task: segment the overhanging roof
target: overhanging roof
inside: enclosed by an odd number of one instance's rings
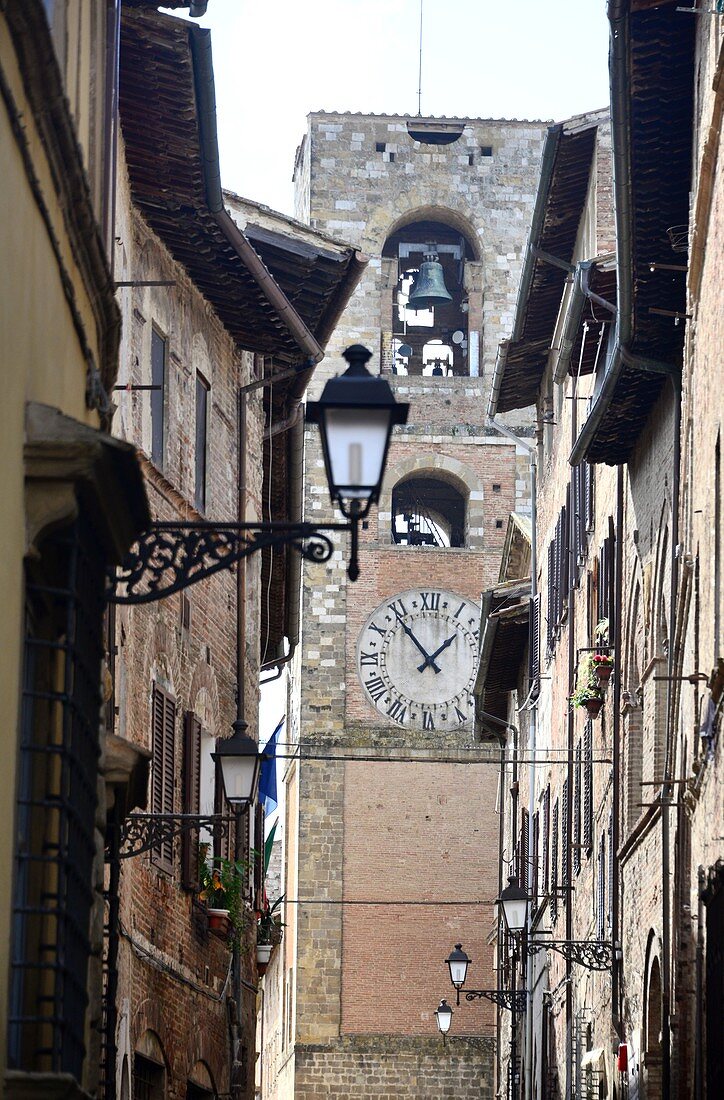
[[[503,583],[483,594],[482,609],[483,634],[481,640],[481,653],[475,687],[475,693],[483,710],[503,720],[507,720],[508,694],[518,686],[521,666],[528,640],[529,599],[531,587],[529,579]]]
[[[583,460],[614,465],[627,461],[665,382],[666,374],[680,371],[686,324],[675,324],[673,314],[685,312],[685,271],[650,270],[650,264],[678,264],[685,268],[692,166],[693,73],[695,21],[676,12],[677,0],[652,4],[647,0],[610,0],[611,46],[611,104],[618,273],[619,322],[617,340],[592,407],[569,459],[573,465]]]
[[[276,280],[250,242],[227,214],[221,193],[209,31],[187,21],[147,10],[123,7],[120,72],[120,113],[133,202],[212,306],[238,346],[291,364],[321,358],[322,350],[316,332],[326,339],[333,326],[329,321],[346,293],[348,299],[361,272],[358,254],[351,248],[336,253],[334,265],[327,258],[325,270],[310,276],[315,260],[281,241],[275,250],[267,241],[265,248],[281,276]],[[296,292],[294,305],[284,293],[282,283]]]
[[[549,128],[543,152],[540,178],[518,295],[513,331],[505,358],[500,360],[501,368],[494,378],[489,411],[492,415],[534,404],[547,362],[565,282],[568,276],[587,194],[595,150],[598,126],[607,119],[607,110],[592,114],[575,118]]]

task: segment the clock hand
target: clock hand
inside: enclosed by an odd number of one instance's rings
[[[425,659],[425,664],[421,667],[432,667],[437,674],[442,670],[435,664],[434,656],[430,656],[418,640],[412,631],[404,622],[395,608],[394,610],[395,614],[399,623],[402,627],[404,632],[408,635]]]
[[[430,664],[439,671],[438,667],[434,665],[435,660],[455,639],[458,635],[454,634],[441,644],[439,648],[431,655],[427,656],[424,663],[418,667],[418,671],[421,672]]]

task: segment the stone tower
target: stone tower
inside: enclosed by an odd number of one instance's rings
[[[303,760],[288,769],[288,896],[299,902],[287,910],[283,1050],[263,1095],[314,1098],[493,1096],[495,1008],[480,1000],[456,1009],[451,1035],[479,1036],[480,1044],[440,1042],[433,1015],[439,1000],[452,994],[444,958],[458,941],[474,959],[467,984],[488,989],[496,985],[488,939],[497,889],[497,750],[476,735],[473,703],[481,591],[497,582],[508,515],[527,508],[526,461],[512,442],[484,426],[487,397],[499,340],[509,333],[537,181],[544,123],[313,113],[296,159],[296,217],[361,248],[371,259],[314,380],[315,398],[325,380],[345,367],[340,354],[348,344],[363,343],[374,353],[369,368],[387,375],[399,400],[410,402],[409,423],[393,438],[381,500],[361,535],[359,582],[348,584],[342,549],[327,566],[305,565],[302,643],[297,657],[298,723]],[[317,522],[332,516],[317,438],[309,432],[306,456],[306,517]],[[410,310],[407,302],[425,257],[440,265],[449,300],[431,309]]]

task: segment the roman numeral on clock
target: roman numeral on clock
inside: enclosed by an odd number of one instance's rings
[[[369,694],[376,703],[387,691],[387,686],[380,676],[376,676],[365,682],[365,686]]]
[[[460,614],[463,610],[465,606],[465,602],[463,601],[455,612],[453,613],[455,618],[458,618]]]
[[[359,660],[360,666],[379,666],[379,653],[368,652],[361,651]]]
[[[435,611],[439,610],[440,602],[440,593],[434,592],[421,592],[420,595],[422,605],[421,609]]]
[[[432,712],[428,711],[423,711],[423,729],[435,730],[435,727]]]
[[[393,700],[393,701],[387,712],[388,716],[399,722],[403,722],[406,715],[407,707],[399,700]]]
[[[395,616],[404,617],[408,613],[402,600],[393,600],[388,606]]]
[[[386,633],[385,629],[378,626],[374,623],[370,623],[369,630],[374,631],[383,637]]]
[[[462,712],[456,705],[455,707],[455,711],[458,721],[462,723],[463,722],[467,721],[467,715]]]

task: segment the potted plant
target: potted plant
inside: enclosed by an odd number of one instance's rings
[[[199,873],[200,889],[197,899],[206,905],[210,931],[222,938],[228,939],[232,933],[233,938],[238,941],[245,925],[243,901],[243,888],[247,867],[245,862],[240,860],[231,860],[220,857],[208,858],[208,845],[200,845]]]
[[[593,654],[593,665],[594,673],[598,682],[601,687],[607,686],[613,670],[614,664],[613,659],[609,654],[599,653]]]
[[[264,973],[269,962],[273,948],[281,942],[283,924],[277,911],[285,898],[282,894],[271,906],[265,897],[264,908],[257,912],[257,963],[260,975]]]
[[[570,698],[571,707],[584,707],[588,712],[590,718],[595,719],[598,715],[604,702],[603,693],[595,672],[595,661],[588,654],[579,667],[575,689]]]

